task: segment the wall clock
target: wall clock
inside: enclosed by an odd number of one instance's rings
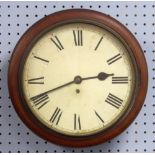
[[[132,34],[120,23],[108,15],[90,10],[79,9],[57,12],[42,19],[26,31],[17,44],[11,57],[8,75],[8,84],[11,99],[16,111],[24,123],[34,132],[41,137],[51,142],[61,145],[76,147],[90,146],[104,142],[116,136],[125,130],[135,118],[139,112],[143,104],[147,90],[147,85],[148,75],[146,62],[141,48],[139,44]]]

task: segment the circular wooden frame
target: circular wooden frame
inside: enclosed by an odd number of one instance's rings
[[[80,9],[75,9],[73,10],[67,10],[52,14],[42,19],[36,23],[30,28],[25,33],[21,38],[17,44],[12,55],[10,62],[8,73],[8,84],[10,96],[15,109],[18,114],[24,123],[35,133],[41,137],[51,142],[61,145],[73,147],[82,147],[89,146],[101,143],[111,139],[119,134],[125,130],[132,122],[136,117],[140,110],[143,104],[146,95],[148,82],[148,73],[146,61],[141,48],[138,42],[127,28],[126,28],[120,23],[111,17],[102,13],[90,10]],[[23,59],[25,59],[25,53],[29,53],[29,46],[35,42],[36,38],[40,37],[45,31],[63,24],[70,23],[74,22],[86,22],[105,27],[120,37],[128,46],[136,62],[137,68],[139,75],[139,79],[138,84],[137,93],[135,97],[134,102],[124,116],[120,119],[111,127],[106,130],[94,135],[87,136],[83,137],[66,136],[56,132],[48,129],[36,119],[34,115],[30,111],[28,108],[25,108],[25,101],[21,95],[20,76],[20,67]]]

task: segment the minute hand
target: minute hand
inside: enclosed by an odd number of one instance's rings
[[[50,90],[49,90],[44,93],[48,93],[56,90],[64,87],[74,83],[74,81],[72,81],[67,83],[63,85],[62,85]]]
[[[52,92],[56,90],[64,87],[70,85],[74,83],[74,81],[69,82],[67,83],[52,89],[37,95],[30,98],[31,100],[35,100],[35,99],[43,97],[45,94]]]

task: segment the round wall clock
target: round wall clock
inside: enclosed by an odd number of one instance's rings
[[[8,84],[11,99],[16,111],[24,123],[35,133],[41,137],[49,141],[60,145],[78,147],[90,146],[104,142],[116,136],[125,130],[135,118],[139,112],[143,104],[147,90],[147,83],[148,77],[146,61],[141,48],[139,44],[132,34],[120,23],[108,15],[90,10],[79,9],[63,11],[49,15],[33,25],[21,38],[17,44],[11,57],[8,75]]]

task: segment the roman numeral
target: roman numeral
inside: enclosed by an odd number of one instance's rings
[[[112,77],[112,84],[127,84],[128,82],[128,77]]]
[[[104,121],[99,114],[95,111],[96,116],[97,116],[102,123],[104,123]]]
[[[73,30],[73,33],[75,46],[83,46],[83,35],[82,30],[75,30],[77,31]]]
[[[62,115],[62,110],[61,109],[57,107],[54,112],[50,119],[50,122],[53,123],[55,122],[57,126],[59,122]]]
[[[79,116],[76,114],[74,114],[74,130],[81,130],[81,127],[80,116]]]
[[[44,84],[44,82],[42,80],[45,78],[43,77],[40,77],[38,78],[29,79],[28,81],[28,84]]]
[[[103,35],[98,42],[94,50],[97,50],[100,44],[103,39]]]
[[[49,61],[39,57],[37,56],[35,56],[33,57],[39,60],[43,61],[47,63],[49,63]]]
[[[57,36],[53,36],[55,37],[51,38],[52,41],[56,46],[59,50],[63,50],[64,48]]]
[[[49,102],[49,98],[47,94],[43,93],[44,94],[40,94],[36,96],[30,98],[31,102],[32,100],[35,107],[36,106],[39,110],[41,108]]]
[[[119,108],[122,104],[123,100],[117,97],[110,93],[109,94],[105,101],[106,102],[116,108],[119,109]]]
[[[108,60],[107,61],[108,65],[109,65],[115,62],[121,58],[123,57],[119,54],[118,54]]]

